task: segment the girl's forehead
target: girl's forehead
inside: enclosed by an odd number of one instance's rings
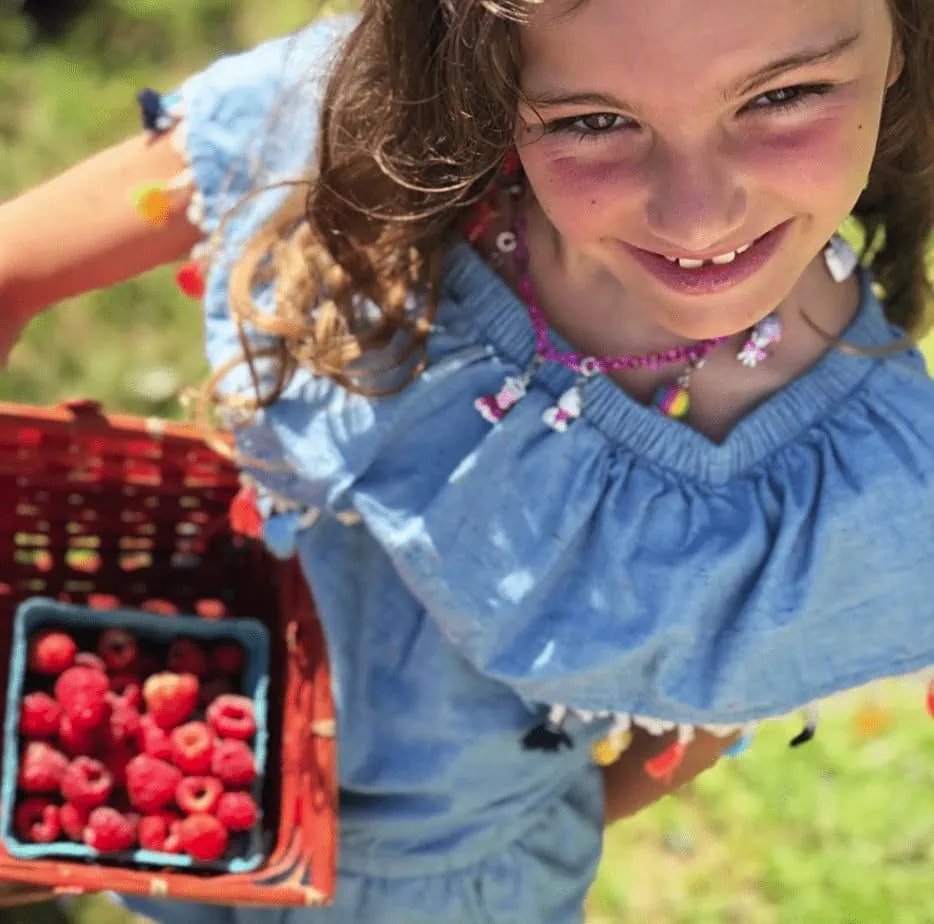
[[[562,77],[606,82],[618,75],[629,83],[653,81],[662,74],[671,80],[695,80],[699,74],[716,82],[718,74],[737,76],[784,57],[819,50],[850,40],[884,42],[891,39],[891,23],[886,0],[575,0],[547,0],[533,11],[530,23],[521,30],[526,83]]]

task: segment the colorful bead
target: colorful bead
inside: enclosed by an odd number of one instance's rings
[[[163,227],[168,223],[172,209],[172,197],[170,193],[164,186],[152,185],[138,191],[135,198],[136,209],[141,217],[148,223],[156,227]]]
[[[626,731],[615,735],[611,733],[595,743],[591,749],[591,757],[596,766],[607,767],[615,763],[628,748],[632,741],[632,731]]]
[[[666,416],[678,419],[684,418],[690,410],[690,396],[688,388],[681,385],[676,384],[659,388],[656,392],[654,398],[654,404]]]
[[[245,485],[240,490],[231,503],[229,514],[229,520],[231,528],[236,534],[253,539],[259,539],[263,532],[263,519],[258,508],[258,496],[255,488],[250,485]]]
[[[202,264],[197,260],[190,260],[178,269],[175,276],[178,287],[186,296],[199,301],[204,298],[206,286]]]
[[[876,737],[885,731],[891,724],[891,716],[888,710],[878,703],[870,701],[863,704],[858,710],[854,718],[854,729],[859,736],[866,739]]]
[[[671,784],[675,773],[682,763],[687,749],[687,744],[681,741],[676,741],[658,755],[645,762],[644,769],[647,775],[655,780]]]
[[[754,737],[751,733],[747,733],[740,736],[732,746],[724,751],[724,756],[730,758],[736,758],[747,752],[751,746]]]

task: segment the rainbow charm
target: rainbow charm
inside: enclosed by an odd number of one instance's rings
[[[666,416],[680,420],[688,415],[691,405],[689,389],[684,385],[679,383],[673,385],[660,387],[656,392],[653,400],[656,407]]]

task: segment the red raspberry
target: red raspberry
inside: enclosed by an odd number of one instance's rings
[[[107,803],[114,786],[114,777],[103,763],[88,757],[77,757],[67,768],[61,782],[61,793],[66,801],[82,807],[94,808]]]
[[[186,815],[205,814],[213,814],[224,791],[222,783],[215,778],[206,776],[196,777],[192,776],[184,779],[180,782],[176,790],[175,799],[178,806]]]
[[[101,740],[101,727],[88,729],[77,727],[67,715],[62,715],[59,731],[59,740],[63,750],[72,757],[92,755],[96,754],[100,748]]]
[[[231,641],[224,641],[217,644],[211,653],[211,670],[215,673],[239,676],[245,667],[245,653],[243,648],[239,643]]]
[[[209,663],[207,655],[201,646],[196,642],[190,639],[180,638],[172,643],[168,651],[166,667],[169,671],[179,674],[192,674],[199,678],[203,678],[208,672]]]
[[[98,655],[88,652],[81,652],[76,655],[74,663],[77,666],[87,667],[98,671],[106,674],[107,670],[106,664]]]
[[[62,710],[57,701],[47,694],[42,692],[35,692],[26,695],[22,701],[20,717],[20,734],[25,737],[46,738],[54,737],[58,732],[61,720]]]
[[[140,680],[136,675],[123,673],[114,675],[110,679],[110,687],[112,694],[119,698],[128,705],[138,710],[141,708],[143,701]]]
[[[182,778],[181,772],[169,763],[141,754],[133,758],[126,766],[126,786],[130,801],[133,807],[146,814],[151,814],[162,810],[173,801],[178,784]]]
[[[85,667],[72,667],[65,671],[57,680],[55,686],[55,696],[73,725],[77,728],[84,729],[94,728],[102,723],[106,717],[109,706],[106,700],[106,694],[109,689],[108,677],[93,669]]]
[[[59,631],[46,631],[37,635],[31,640],[28,657],[28,665],[30,669],[38,673],[51,676],[60,674],[73,665],[77,652],[77,644],[66,634]]]
[[[60,807],[59,815],[62,829],[69,839],[76,842],[82,842],[84,830],[86,826],[91,809],[87,807],[75,805],[67,802]]]
[[[255,780],[256,776],[255,760],[252,751],[243,741],[235,739],[216,741],[212,759],[212,775],[216,777],[227,786],[235,788],[247,787]]]
[[[104,737],[107,745],[113,747],[128,744],[135,739],[139,732],[141,721],[141,717],[137,709],[121,697],[110,694],[109,701],[111,708],[110,718],[104,730]]]
[[[228,792],[221,796],[214,814],[230,832],[243,832],[251,830],[257,823],[259,812],[256,802],[250,794],[245,792]]]
[[[91,812],[83,834],[84,844],[103,853],[115,852],[128,850],[134,846],[136,839],[136,825],[133,819],[109,807],[98,807]]]
[[[228,677],[215,677],[202,684],[199,699],[199,705],[203,708],[209,707],[212,702],[221,696],[234,693],[235,687]]]
[[[19,777],[19,786],[26,792],[36,794],[57,794],[69,763],[67,757],[44,742],[32,742],[27,745],[20,762]]]
[[[178,823],[178,835],[182,850],[198,862],[211,862],[220,859],[225,853],[229,838],[227,830],[218,819],[211,815],[203,814],[195,814]]]
[[[103,631],[98,642],[98,653],[110,670],[116,672],[124,671],[135,662],[138,652],[137,642],[133,636],[125,630],[117,628],[113,628]]]
[[[143,696],[149,713],[161,728],[172,729],[183,723],[192,715],[198,704],[199,682],[195,675],[187,674],[159,673],[148,677],[143,688]]]
[[[126,768],[132,758],[136,755],[137,751],[133,748],[132,743],[128,741],[121,745],[107,748],[101,756],[101,760],[113,777],[115,787],[122,787],[126,786],[127,773]]]
[[[138,829],[139,844],[142,848],[155,851],[173,853],[179,852],[180,846],[177,836],[173,840],[170,835],[173,827],[182,819],[177,814],[170,812],[162,812],[145,816],[140,821]]]
[[[211,729],[202,722],[190,722],[175,729],[171,734],[174,763],[187,775],[196,776],[206,774],[210,772],[215,736]]]
[[[61,832],[61,823],[58,807],[48,799],[38,798],[27,798],[20,803],[16,809],[14,817],[14,829],[18,838],[22,841],[34,843],[52,843],[59,839]]]
[[[137,745],[142,752],[156,758],[169,761],[174,757],[174,751],[169,733],[159,726],[151,715],[145,714],[141,717],[137,737]]]
[[[207,709],[207,718],[208,722],[218,735],[225,738],[234,738],[242,740],[250,740],[256,732],[256,724],[252,700],[246,697],[237,695],[224,695],[217,698]]]

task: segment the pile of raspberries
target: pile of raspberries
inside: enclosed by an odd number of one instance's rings
[[[260,813],[251,792],[257,773],[251,743],[257,729],[252,700],[233,692],[246,660],[242,646],[233,641],[219,641],[209,650],[191,639],[180,638],[170,644],[162,665],[152,654],[156,646],[139,644],[131,632],[108,628],[96,638],[96,652],[80,651],[74,639],[64,631],[44,630],[30,638],[27,683],[20,716],[19,796],[14,815],[14,829],[19,840],[32,843],[79,842],[105,854],[140,848],[172,854],[188,854],[195,862],[218,862],[228,851],[232,835],[253,830]]]

